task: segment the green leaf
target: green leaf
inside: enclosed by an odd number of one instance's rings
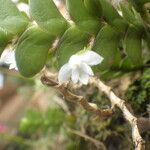
[[[120,5],[121,10],[123,14],[123,16],[127,22],[128,22],[136,27],[141,28],[143,27],[143,22],[141,17],[139,13],[134,10],[134,9],[130,4],[130,3],[125,2],[121,2]]]
[[[45,65],[49,49],[50,48],[53,41],[54,41],[55,37],[45,32],[39,28],[34,26],[35,27],[31,27],[24,32],[19,41],[16,50],[16,60],[19,71],[23,76],[27,77],[31,77],[38,73],[44,66]]]
[[[7,33],[4,29],[0,28],[0,56],[3,51],[5,47],[8,40]]]
[[[124,42],[125,52],[126,50],[127,55],[132,63],[133,63],[133,65],[137,66],[141,66],[143,64],[142,55],[142,36],[141,32],[138,31],[140,30],[135,30],[137,29],[133,27],[129,27],[129,28],[126,35]]]
[[[130,0],[133,5],[135,5],[140,8],[141,7],[146,3],[149,3],[150,1],[148,0]]]
[[[85,6],[89,13],[93,15],[94,16],[101,17],[102,13],[102,10],[101,5],[99,1],[100,0],[84,0],[84,2]]]
[[[108,0],[99,0],[102,7],[102,13],[104,17],[104,18],[106,21],[107,22],[111,25],[115,27],[116,27],[117,30],[122,31],[123,29],[123,31],[125,30],[127,25],[126,23],[121,17],[117,11],[111,4]]]
[[[132,71],[134,68],[134,66],[132,62],[127,55],[125,58],[123,58],[120,64],[120,69],[123,71]]]
[[[118,32],[110,26],[109,25],[105,25],[100,31],[97,36],[94,44],[93,49],[94,50],[102,56],[104,57],[104,59],[102,63],[100,64],[99,68],[102,70],[107,70],[112,67],[116,67],[120,65],[119,64],[121,59],[120,53],[118,49],[120,37],[120,33]]]
[[[97,33],[101,27],[101,23],[98,17],[96,17],[90,14],[88,10],[86,8],[84,4],[84,1],[82,0],[66,0],[67,3],[66,3],[68,10],[69,14],[72,19],[80,29],[84,31],[91,34],[97,34]]]
[[[110,22],[115,19],[118,18],[120,18],[120,15],[118,13],[108,0],[99,0],[102,7],[103,14],[108,22]]]
[[[68,24],[67,22],[61,14],[54,3],[53,0],[29,0],[29,3],[31,15],[35,20],[39,26],[45,30],[51,32],[49,33],[57,36],[63,34],[66,29],[68,28]]]
[[[76,27],[72,27],[70,28],[65,32],[60,41],[57,51],[58,63],[59,67],[60,67],[68,61],[70,57],[71,56],[81,50],[88,44],[89,40],[89,35],[86,33],[80,30]]]
[[[23,32],[25,29],[28,23],[28,19],[20,12],[19,11],[16,7],[14,3],[10,0],[0,0],[0,31],[0,55],[7,44],[9,40],[11,40],[14,36],[19,34]]]
[[[114,70],[107,70],[105,71],[100,73],[100,78],[103,80],[108,80],[119,77],[120,76],[124,73],[123,72]]]
[[[123,2],[121,4],[120,2],[120,7],[123,14],[123,16],[129,23],[133,23],[135,21],[135,17],[132,11],[132,8],[130,4],[126,2],[127,3]]]
[[[150,52],[150,32],[147,31],[146,33],[145,40],[147,44],[149,50]]]

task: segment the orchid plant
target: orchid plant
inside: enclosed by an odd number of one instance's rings
[[[125,117],[130,123],[134,130],[133,135],[134,142],[138,145],[138,142],[142,140],[138,131],[136,117],[132,115],[126,106],[124,100],[118,98],[109,87],[102,83],[98,78],[105,79],[107,80],[122,74],[133,71],[142,69],[149,66],[150,54],[150,13],[149,0],[133,0],[129,1],[125,0],[68,0],[62,5],[55,0],[29,0],[26,4],[21,2],[18,0],[0,0],[0,54],[1,58],[0,62],[9,65],[9,69],[17,69],[21,75],[27,78],[31,78],[38,74],[43,74],[42,70],[45,68],[50,71],[53,68],[58,74],[58,80],[54,82],[55,88],[59,89],[63,94],[65,93],[60,87],[65,83],[72,81],[73,85],[77,84],[88,85],[90,77],[94,76],[94,73],[99,76],[95,79],[99,81],[99,89],[105,92],[113,104],[113,106],[117,105],[122,111]],[[101,113],[101,110],[94,104],[89,104],[87,100],[81,97],[79,97],[69,92],[65,95],[78,99],[77,101],[82,103],[83,107],[95,113]],[[50,85],[42,77],[41,80],[43,84]],[[91,67],[97,65],[98,65],[96,71],[93,71]],[[8,50],[8,47],[14,47],[15,50]]]
[[[148,0],[144,0],[141,2],[134,2],[134,5],[123,0],[112,1],[112,5],[108,0],[87,0],[83,1],[79,0],[66,0],[66,6],[68,13],[64,12],[64,9],[59,10],[62,6],[57,0],[29,0],[29,5],[15,0],[0,0],[5,6],[7,8],[3,10],[3,6],[0,6],[0,55],[12,40],[12,47],[15,47],[15,52],[9,54],[12,61],[6,61],[6,63],[11,64],[9,68],[16,68],[24,77],[32,77],[39,73],[47,63],[51,61],[49,55],[52,55],[57,61],[58,67],[55,69],[59,71],[59,81],[61,83],[70,79],[75,83],[87,84],[89,76],[93,76],[93,72],[90,67],[99,64],[103,58],[103,63],[99,65],[97,70],[101,77],[105,79],[105,77],[110,78],[115,77],[117,72],[119,74],[124,72],[137,70],[142,68],[146,65],[148,58],[142,56],[148,56],[149,43],[150,39],[148,13],[146,4]],[[86,54],[79,54],[79,51],[89,46],[93,38],[93,42],[90,48],[95,51],[84,52]],[[90,63],[91,60],[86,60],[86,57],[94,58],[97,52],[97,56],[94,63]],[[145,10],[144,16],[139,13],[140,6]],[[55,41],[59,42],[54,46]],[[143,40],[145,44],[143,47],[142,42]],[[15,55],[15,59],[11,58]]]

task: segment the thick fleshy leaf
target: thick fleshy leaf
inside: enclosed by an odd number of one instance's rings
[[[124,42],[125,48],[127,55],[132,63],[133,63],[133,65],[137,66],[141,66],[143,64],[142,55],[142,33],[137,30],[135,29],[137,28],[130,27],[127,32]]]
[[[135,64],[134,66],[131,60],[130,60],[128,56],[126,56],[126,57],[122,59],[120,66],[120,69],[123,71],[131,71],[135,68]]]
[[[50,48],[53,41],[54,41],[55,37],[45,32],[39,28],[37,27],[30,27],[29,29],[24,32],[19,41],[16,50],[16,58],[17,66],[21,74],[26,77],[31,77],[38,73],[44,66],[45,65],[49,49]]]
[[[67,22],[61,14],[57,8],[53,0],[29,0],[30,9],[31,15],[35,20],[40,27],[50,32],[50,34],[56,35],[60,35],[68,28],[68,24]]]
[[[68,61],[71,56],[75,54],[79,51],[83,49],[88,43],[90,35],[84,32],[83,32],[76,27],[72,27],[68,29],[64,34],[60,40],[60,42],[57,49],[57,54],[59,67],[60,67]]]
[[[138,13],[137,11],[136,13],[136,9],[135,11],[132,5],[130,5],[130,3],[125,2],[121,2],[120,5],[121,10],[124,18],[125,18],[126,21],[135,26],[139,28],[143,28],[144,24],[141,17]]]
[[[66,4],[68,9],[69,14],[72,19],[80,29],[87,32],[88,33],[93,34],[97,34],[97,33],[100,29],[101,28],[101,24],[100,19],[96,16],[94,16],[91,14],[89,12],[86,8],[84,4],[84,1],[82,0],[66,0]]]
[[[110,26],[109,25],[105,25],[100,31],[97,37],[96,36],[96,40],[92,49],[94,50],[104,58],[104,59],[100,65],[99,64],[99,68],[102,70],[104,70],[114,67],[119,67],[119,66],[121,59],[121,55],[118,49],[119,45],[120,37],[120,33],[115,30]]]
[[[25,29],[28,23],[28,19],[20,12],[19,11],[15,5],[11,0],[0,0],[0,31],[0,55],[7,44],[9,40],[11,40],[13,37],[14,36],[19,34],[23,32]]]
[[[101,17],[102,13],[102,8],[100,2],[97,0],[84,0],[84,3],[86,8],[90,14],[94,16]]]
[[[7,31],[3,30],[5,29],[0,28],[0,55],[1,55],[9,39],[7,35]]]
[[[107,20],[109,22],[110,22],[117,18],[120,18],[120,15],[119,14],[111,4],[108,0],[99,0],[100,3],[102,7],[103,14]]]
[[[99,0],[99,1],[101,5],[104,19],[111,25],[115,27],[116,29],[120,31],[120,32],[125,31],[125,30],[127,26],[126,22],[123,20],[115,8],[111,5],[110,1],[106,0]]]

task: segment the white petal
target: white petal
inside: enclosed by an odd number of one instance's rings
[[[76,67],[72,69],[72,73],[71,78],[74,84],[75,83],[76,84],[79,80],[79,73],[80,71],[78,67]]]
[[[13,63],[14,61],[15,63],[15,52],[13,51],[8,51],[10,52],[6,53],[4,57],[3,56],[4,63],[9,64]]]
[[[54,0],[55,5],[58,7],[62,6],[61,5],[61,1],[59,0]]]
[[[81,60],[87,64],[91,66],[96,65],[102,62],[103,61],[103,57],[96,53],[96,52],[88,50],[89,51],[84,52],[86,53],[80,54],[80,56]]]
[[[80,66],[83,71],[91,76],[95,75],[94,74],[90,66],[89,66],[85,63],[81,63],[81,65]]]
[[[0,63],[3,63],[1,64],[5,63],[4,60],[5,62],[5,58],[9,51],[10,50],[4,50],[2,54],[1,55],[0,59]]]
[[[10,63],[9,69],[13,69],[18,70],[16,63],[15,62],[11,64]]]
[[[18,71],[18,69],[17,64],[14,69],[17,71]]]
[[[3,62],[9,65],[9,64],[13,64],[16,65],[15,55],[15,51],[7,51],[3,57]]]
[[[69,60],[69,62],[68,62],[71,67],[73,67],[77,65],[81,65],[79,64],[81,63],[80,56],[76,55],[72,55]]]
[[[20,0],[11,0],[15,3],[16,3]]]
[[[6,49],[3,53],[1,58],[3,63],[5,63],[9,65],[9,69],[13,69],[18,70],[16,63],[15,56],[15,51],[11,51],[8,49],[9,50]]]
[[[14,64],[10,64],[9,69],[14,69],[16,66]]]
[[[4,83],[4,75],[0,73],[0,89],[3,87]]]
[[[59,83],[63,83],[67,81],[68,81],[71,76],[71,68],[68,63],[64,65],[63,65],[60,70],[58,75],[58,79]]]
[[[82,84],[87,85],[89,80],[89,75],[87,73],[83,72],[80,73],[80,78],[79,79]]]
[[[20,2],[22,3],[17,4],[17,8],[21,11],[25,12],[29,17],[30,15],[29,10],[29,6],[25,3]]]

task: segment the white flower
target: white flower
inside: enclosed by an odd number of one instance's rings
[[[4,84],[4,76],[1,72],[0,74],[0,89],[2,89]]]
[[[2,54],[0,61],[4,63],[9,65],[9,69],[13,69],[18,70],[16,63],[15,56],[15,51],[13,50],[12,52],[10,49],[6,49]]]
[[[62,6],[61,5],[61,1],[59,0],[54,0],[55,5],[58,7]]]
[[[17,4],[17,8],[21,11],[26,13],[29,18],[30,16],[29,9],[29,5],[25,3],[21,3],[23,2]]]
[[[16,3],[20,0],[12,0],[12,2]]]
[[[60,84],[67,82],[70,78],[73,82],[73,83],[77,83],[79,82],[86,85],[87,83],[88,85],[89,77],[94,75],[94,74],[90,66],[93,66],[98,64],[102,62],[103,58],[100,55],[93,51],[88,50],[81,53],[77,53],[77,54],[71,56],[68,62],[69,63],[64,64],[61,68],[58,75],[58,79]]]

